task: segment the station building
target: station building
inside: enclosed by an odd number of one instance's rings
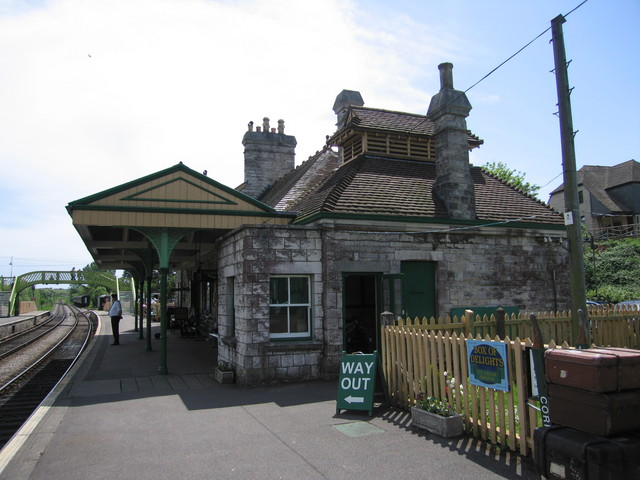
[[[80,235],[100,267],[129,269],[144,277],[152,269],[177,271],[176,295],[181,306],[188,307],[199,320],[203,333],[215,336],[219,360],[230,363],[241,386],[336,377],[341,352],[371,352],[379,347],[380,314],[386,310],[396,315],[445,317],[460,308],[502,306],[535,311],[566,309],[569,305],[568,254],[557,240],[565,234],[562,217],[540,201],[504,183],[469,163],[469,152],[484,142],[466,127],[471,106],[465,94],[453,88],[452,64],[440,64],[441,89],[432,99],[426,116],[366,107],[359,92],[343,90],[333,105],[338,127],[320,151],[296,167],[295,162],[296,137],[286,134],[283,120],[272,128],[267,117],[259,127],[250,122],[243,136],[245,180],[237,189],[228,187],[181,164],[70,203],[67,208]]]

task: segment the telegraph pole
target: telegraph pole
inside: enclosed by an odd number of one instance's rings
[[[580,328],[580,309],[586,317],[587,312],[584,263],[580,213],[577,182],[574,140],[574,134],[570,101],[570,93],[562,25],[567,20],[560,14],[551,21],[556,81],[560,123],[564,180],[565,222],[569,241],[570,261],[570,281],[572,320],[572,334],[574,343],[577,342]],[[586,344],[590,345],[589,325],[585,325],[587,337]]]

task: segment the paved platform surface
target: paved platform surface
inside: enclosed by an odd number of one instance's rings
[[[146,351],[146,339],[141,341],[133,330],[133,317],[125,317],[121,323],[121,345],[112,347],[108,317],[103,317],[98,336],[81,363],[0,453],[0,479],[12,480],[161,479],[305,479],[447,479],[537,479],[530,461],[511,453],[499,452],[471,437],[449,440],[413,431],[409,413],[377,405],[372,418],[365,412],[346,412],[336,415],[337,382],[316,382],[245,389],[237,386],[216,384],[211,374],[217,361],[216,350],[210,342],[180,337],[178,333],[168,334],[167,363],[169,375],[157,375],[159,363],[159,341],[152,337],[152,351]]]

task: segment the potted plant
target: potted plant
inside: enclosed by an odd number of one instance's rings
[[[416,398],[416,405],[411,408],[412,422],[414,428],[425,430],[443,437],[448,438],[461,436],[464,432],[463,415],[456,413],[453,407],[441,399],[421,393]],[[452,378],[450,382],[455,382]],[[448,381],[448,386],[452,385]]]
[[[435,397],[419,394],[416,405],[411,408],[412,419],[412,423],[415,428],[426,430],[446,438],[455,437],[462,435],[464,430],[463,420],[463,416],[454,412],[452,408],[445,402]]]
[[[215,379],[220,383],[225,384],[229,384],[234,382],[234,374],[232,365],[228,362],[220,361],[215,371]]]

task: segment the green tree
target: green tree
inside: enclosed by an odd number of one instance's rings
[[[541,187],[525,181],[525,174],[510,168],[503,162],[488,162],[481,166],[482,170],[501,180],[507,184],[527,194],[536,197]]]
[[[88,295],[91,307],[98,308],[97,302],[99,296],[113,293],[108,291],[108,289],[103,286],[87,284],[89,285],[81,285],[73,289],[72,298],[73,296]],[[115,274],[115,270],[104,270],[99,268],[94,261],[83,268],[84,271],[107,272],[105,273]]]
[[[98,307],[97,302],[98,296],[113,293],[108,291],[105,287],[92,285],[81,285],[79,286],[74,286],[70,297],[82,295],[89,295],[91,306]],[[152,278],[151,287],[152,293],[160,293],[160,277],[158,271],[155,269],[152,273]],[[132,276],[129,272],[125,270],[122,275],[122,279],[120,283],[120,288],[130,289]],[[167,286],[168,296],[171,297],[171,292],[175,285],[176,271],[170,271],[167,278]],[[108,273],[114,275],[116,270],[107,270],[101,269],[93,262],[82,269],[85,271],[95,271]]]
[[[158,271],[154,270],[152,276],[151,289],[153,293],[160,293],[160,275]],[[168,296],[171,297],[171,290],[175,287],[176,277],[176,271],[169,271],[167,275],[167,288]]]
[[[640,285],[637,280],[640,276],[640,238],[626,238],[615,240],[610,240],[598,243],[592,242],[586,245],[584,250],[585,278],[588,298],[600,301],[615,303],[621,301],[640,298]]]

